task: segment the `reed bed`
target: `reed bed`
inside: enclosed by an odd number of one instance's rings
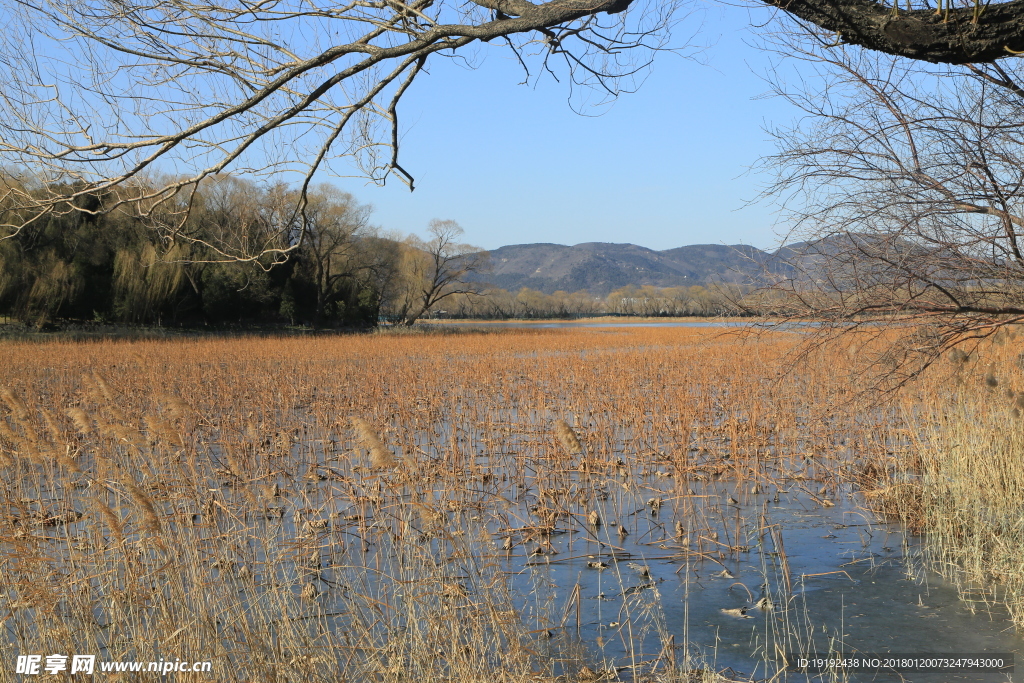
[[[1024,353],[1014,334],[1004,332],[982,342],[950,351],[947,362],[938,364],[903,397],[902,406],[911,441],[869,466],[865,489],[868,502],[877,510],[902,521],[912,532],[924,535],[923,549],[926,565],[955,583],[968,606],[989,611],[995,604],[1005,608],[1017,629],[1024,628],[1024,490],[1024,424],[1021,413],[1024,408]]]
[[[932,501],[953,471],[940,454],[949,438],[968,450],[995,448],[996,441],[960,435],[934,392],[910,401],[902,412],[858,404],[856,357],[841,350],[822,350],[789,362],[800,337],[784,333],[753,335],[698,328],[512,331],[485,334],[5,344],[0,377],[0,597],[7,651],[103,653],[105,660],[210,660],[223,681],[446,681],[607,680],[643,672],[665,681],[724,680],[664,628],[657,590],[646,590],[643,572],[615,561],[620,538],[646,536],[682,563],[719,562],[767,533],[730,519],[710,491],[758,501],[795,488],[827,508],[856,480],[868,490],[877,509],[940,528],[944,538],[966,539],[959,546],[936,545],[935,558],[976,573],[962,546],[983,546],[991,559],[1020,531],[1007,527],[1018,490],[1006,483],[1005,500],[971,508],[997,525],[974,540],[931,519]],[[551,538],[572,533],[601,550],[624,596],[617,637],[630,656],[618,666],[578,635],[578,596],[510,566],[512,556],[531,566],[553,561]],[[960,381],[961,428],[971,430],[991,390],[982,376]],[[1020,472],[1019,430],[999,435],[1001,472]],[[983,497],[983,470],[945,498],[969,505]],[[1021,576],[1007,552],[996,564],[1007,586]],[[176,674],[183,680],[209,680],[209,674]]]

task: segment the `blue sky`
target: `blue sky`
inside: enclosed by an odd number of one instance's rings
[[[706,45],[699,62],[670,54],[660,55],[640,92],[621,96],[601,117],[576,115],[567,102],[569,88],[546,77],[536,86],[519,85],[523,75],[507,49],[484,47],[477,69],[467,69],[447,60],[435,60],[429,75],[413,85],[400,112],[404,133],[401,163],[418,181],[414,193],[397,181],[382,189],[351,179],[327,179],[375,207],[373,221],[387,230],[422,233],[432,218],[453,219],[463,225],[466,241],[490,250],[506,244],[545,242],[572,244],[589,241],[629,242],[659,250],[697,243],[750,244],[763,248],[775,246],[781,229],[770,203],[744,208],[745,201],[756,196],[766,179],[747,170],[774,147],[763,130],[765,124],[793,122],[797,112],[777,98],[759,98],[768,88],[759,76],[770,57],[747,43],[757,40],[750,22],[770,23],[769,13],[711,4],[683,23],[678,32],[680,39],[699,29],[694,40]]]

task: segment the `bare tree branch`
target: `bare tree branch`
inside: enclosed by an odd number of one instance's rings
[[[398,106],[431,57],[499,39],[507,41],[519,59],[565,56],[570,82],[595,87],[611,98],[629,87],[628,81],[668,40],[678,4],[635,0],[479,0],[467,3],[431,0],[356,0],[340,5],[309,0],[279,0],[255,4],[232,0],[214,3],[189,0],[25,0],[0,6],[7,31],[0,39],[0,57],[10,84],[0,91],[0,168],[4,177],[0,208],[0,238],[9,237],[30,223],[82,208],[80,198],[103,194],[102,212],[127,208],[153,216],[169,203],[180,208],[178,221],[163,227],[169,240],[189,240],[185,223],[192,196],[206,178],[228,172],[238,175],[300,173],[304,192],[316,172],[348,157],[358,174],[382,185],[393,173],[412,188],[413,178],[399,162]],[[219,244],[205,244],[224,259],[257,260],[268,254]],[[270,247],[271,253],[287,254],[295,245]],[[302,201],[294,209],[301,220]]]
[[[757,297],[757,306],[792,320],[817,320],[811,344],[868,327],[889,340],[870,361],[883,371],[877,377],[891,388],[909,379],[947,350],[1019,322],[1024,314],[1024,261],[1020,242],[1024,231],[1024,128],[1016,65],[937,68],[858,50],[838,50],[828,47],[822,32],[782,34],[776,47],[780,54],[805,60],[817,77],[791,85],[773,75],[774,91],[809,114],[797,127],[773,129],[779,151],[763,163],[777,178],[764,194],[776,198],[795,226],[783,263],[769,264],[771,285]]]

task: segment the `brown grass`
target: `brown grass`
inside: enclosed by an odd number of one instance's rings
[[[534,330],[464,335],[375,335],[302,339],[228,339],[4,345],[5,362],[0,369],[0,584],[0,613],[9,613],[18,652],[107,652],[107,659],[211,658],[219,680],[233,681],[344,680],[493,681],[551,680],[560,673],[583,680],[599,666],[563,635],[567,596],[551,595],[548,612],[519,612],[503,563],[511,552],[546,557],[554,530],[595,528],[614,545],[631,512],[645,507],[664,521],[673,553],[715,562],[741,545],[718,507],[688,493],[694,482],[726,482],[737,497],[768,494],[795,481],[827,502],[852,480],[866,489],[877,510],[985,549],[981,567],[999,566],[1001,586],[1018,585],[1009,553],[1015,538],[1002,521],[980,537],[945,524],[973,504],[1007,521],[1020,500],[1019,432],[996,428],[1017,404],[1003,390],[1023,386],[1010,343],[955,359],[959,383],[947,381],[954,365],[943,365],[904,396],[902,408],[869,406],[856,399],[859,354],[824,349],[787,368],[797,335],[724,336],[712,328]],[[27,500],[86,515],[47,527],[22,524]],[[935,552],[990,585],[962,545],[945,542]],[[538,502],[521,520],[507,512],[507,492],[528,491]],[[970,444],[960,465],[941,456],[947,439]],[[637,630],[658,622],[645,607],[622,617]],[[951,401],[970,407],[959,426],[941,420]],[[976,471],[951,470],[993,450],[1003,454]],[[939,497],[949,472],[970,485]],[[644,491],[644,480],[670,482],[668,493]],[[998,502],[983,499],[984,484],[1006,491]]]

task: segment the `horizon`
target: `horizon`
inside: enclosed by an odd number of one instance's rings
[[[631,242],[593,241],[589,241],[572,244],[566,244],[555,242],[526,242],[503,245],[488,249],[482,247],[482,251],[490,252],[509,247],[532,246],[551,246],[573,248],[591,244],[598,245],[628,246],[637,247],[658,253],[689,247],[704,247],[708,246],[733,248],[738,247],[750,247],[766,253],[772,253],[787,245],[783,244],[769,248],[761,247],[741,242],[733,244],[703,242],[684,244],[663,249],[658,249]]]

